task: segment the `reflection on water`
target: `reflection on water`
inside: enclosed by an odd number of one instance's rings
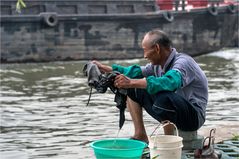
[[[113,100],[114,96],[110,91],[104,94],[93,93],[89,106],[86,106],[89,93],[89,89],[83,76],[81,71],[85,62],[59,62],[55,63],[25,64],[7,64],[1,65],[1,111],[1,125],[0,152],[1,158],[12,159],[36,159],[47,158],[56,159],[65,158],[69,159],[94,158],[93,152],[89,145],[91,141],[102,138],[115,137],[118,129],[118,111]],[[239,96],[239,49],[232,49],[218,52],[196,58],[207,75],[209,82],[209,104],[207,110],[207,120],[204,126],[208,126],[220,120],[229,121],[238,121],[239,107],[238,109]],[[127,111],[125,125],[120,136],[126,136],[132,134],[132,123],[128,112]],[[109,64],[116,62],[125,65],[136,63],[145,63],[145,60],[131,60],[127,61],[105,61]],[[156,123],[152,118],[145,114],[146,129],[154,127]]]

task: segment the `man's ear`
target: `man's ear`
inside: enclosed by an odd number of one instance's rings
[[[155,44],[156,50],[158,54],[160,51],[160,45],[159,44]]]

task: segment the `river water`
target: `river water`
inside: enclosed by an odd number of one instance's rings
[[[48,63],[26,64],[1,64],[1,108],[0,112],[1,116],[1,121],[0,154],[1,159],[60,159],[64,158],[71,159],[77,159],[94,158],[94,154],[90,146],[90,142],[97,139],[107,138],[116,136],[118,129],[118,118],[119,113],[113,101],[114,95],[109,91],[104,94],[93,93],[91,99],[89,106],[86,106],[89,93],[89,88],[86,83],[86,79],[82,73],[82,69],[86,61],[78,62],[60,62]],[[209,102],[207,110],[207,120],[204,127],[220,124],[222,120],[229,123],[239,121],[239,48],[235,49],[228,49],[195,58],[207,75],[209,82]],[[119,136],[122,137],[129,137],[133,133],[131,120],[128,112],[126,112],[126,122]],[[146,127],[148,134],[158,123],[145,113],[144,116]],[[142,59],[137,60],[113,61],[103,61],[107,64],[118,63],[124,65],[139,63],[143,64],[146,62]]]

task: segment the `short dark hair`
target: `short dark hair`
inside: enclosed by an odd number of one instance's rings
[[[160,30],[151,30],[153,31],[149,31],[149,32],[145,34],[148,34],[150,37],[150,41],[151,39],[150,44],[151,42],[152,46],[156,44],[160,44],[159,45],[164,47],[166,48],[170,48],[172,44],[172,43],[167,34],[164,32]]]

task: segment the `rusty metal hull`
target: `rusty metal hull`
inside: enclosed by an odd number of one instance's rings
[[[191,10],[190,12],[185,11],[177,12],[171,12],[170,16],[165,16],[165,12],[136,13],[132,14],[128,13],[122,14],[94,14],[90,15],[82,14],[69,14],[61,15],[54,12],[46,12],[34,15],[1,15],[1,62],[5,63],[18,62],[36,62],[74,60],[87,60],[96,59],[100,60],[113,59],[122,59],[143,58],[143,50],[140,48],[142,36],[148,31],[154,29],[161,29],[168,33],[173,42],[173,46],[180,52],[195,56],[218,50],[224,47],[238,47],[238,5],[235,12],[230,12],[227,6],[217,8],[216,16],[209,12],[208,8]]]

